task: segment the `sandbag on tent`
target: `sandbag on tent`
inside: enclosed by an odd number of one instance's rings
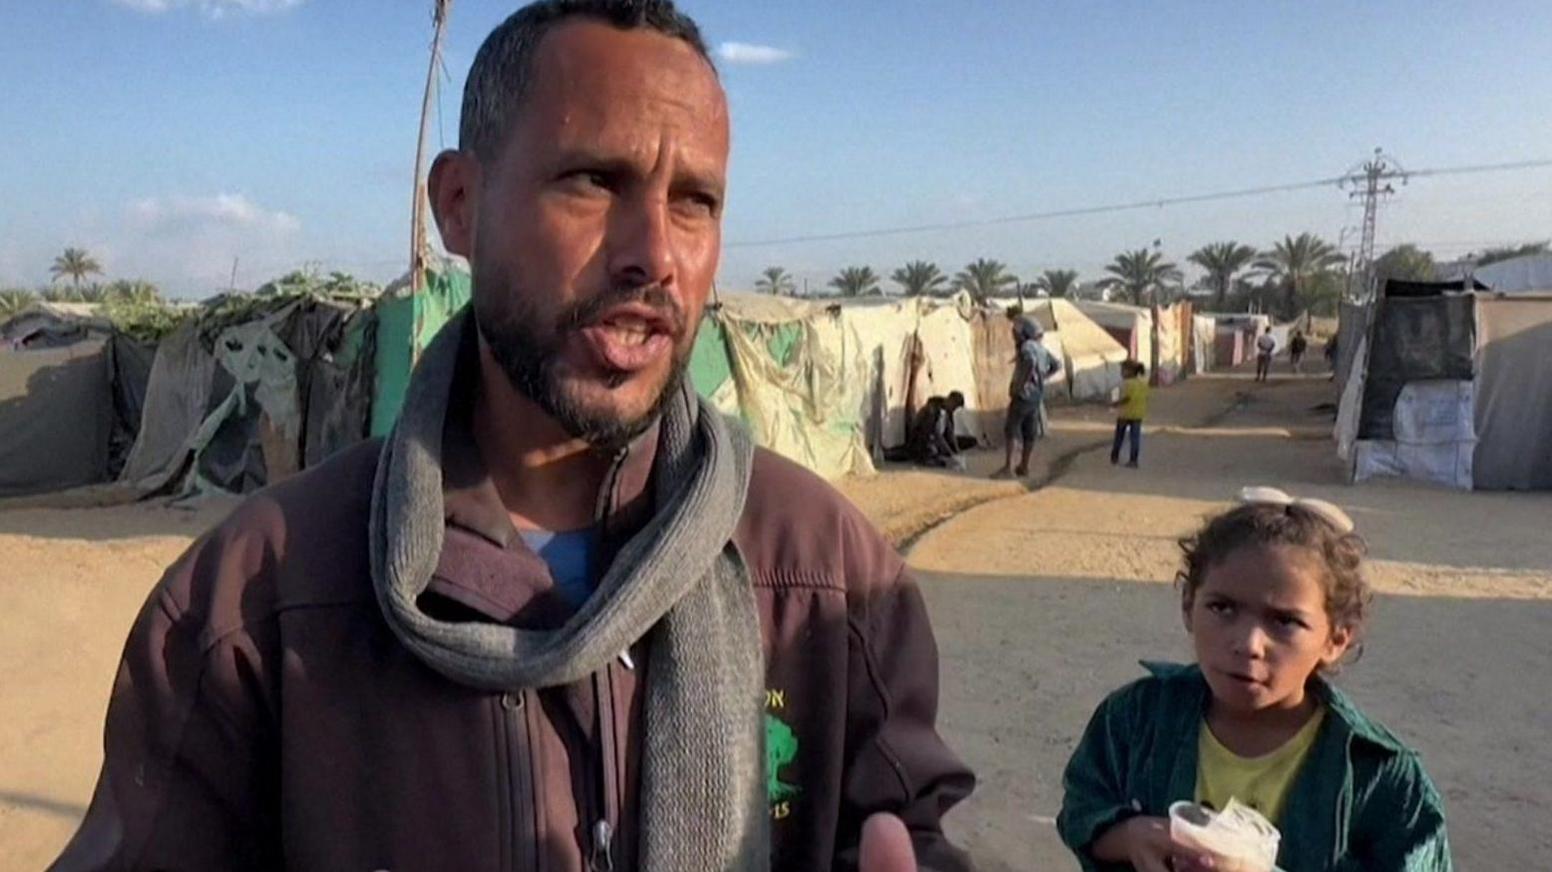
[[[742,414],[757,442],[829,478],[872,472],[874,468],[863,438],[863,424],[858,415],[870,374],[860,341],[837,314],[821,311],[789,321],[747,319],[726,304],[716,315],[722,324]],[[753,313],[757,318],[773,317],[767,312]]]
[[[1500,489],[1552,489],[1552,296],[1495,298],[1482,295],[1478,297],[1478,336],[1475,426],[1480,435],[1474,458],[1474,487]]]

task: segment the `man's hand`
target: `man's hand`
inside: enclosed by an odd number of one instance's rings
[[[868,818],[862,830],[859,859],[859,872],[918,872],[914,851],[907,828],[898,816],[887,813],[877,813]]]

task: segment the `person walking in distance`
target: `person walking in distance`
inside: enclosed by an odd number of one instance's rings
[[[1113,465],[1118,463],[1123,443],[1130,436],[1129,459],[1126,466],[1130,468],[1138,468],[1142,433],[1142,423],[1146,415],[1150,388],[1146,376],[1146,366],[1136,360],[1126,360],[1122,365],[1124,378],[1119,399],[1116,403],[1118,412],[1110,459]]]
[[[1308,342],[1302,330],[1296,330],[1291,338],[1289,346],[1289,352],[1292,371],[1297,374],[1301,373],[1301,363],[1308,346]]]
[[[1273,356],[1276,350],[1277,344],[1270,327],[1267,327],[1264,333],[1256,339],[1257,360],[1256,365],[1256,381],[1263,382],[1268,380]]]

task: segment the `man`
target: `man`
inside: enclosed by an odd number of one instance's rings
[[[1256,339],[1257,361],[1256,381],[1263,382],[1268,380],[1272,360],[1277,344],[1270,327],[1267,327],[1264,333]]]
[[[1302,359],[1307,348],[1308,342],[1301,330],[1295,330],[1289,345],[1289,352],[1291,368],[1295,374],[1302,373],[1301,367]]]
[[[1060,366],[1042,345],[1043,329],[1032,319],[1021,316],[1015,318],[1012,327],[1017,353],[1013,375],[1010,382],[1010,403],[1005,421],[1005,464],[994,474],[993,478],[1024,477],[1029,474],[1029,465],[1035,441],[1042,429],[1043,390],[1045,382]],[[1021,445],[1020,464],[1013,469],[1014,452]]]
[[[911,461],[920,465],[943,467],[948,466],[959,453],[959,448],[955,418],[957,412],[965,406],[965,397],[961,391],[952,391],[946,396],[933,396],[929,398],[923,408],[916,413],[908,437],[907,448]]]
[[[974,779],[936,734],[937,655],[922,601],[901,560],[858,512],[814,476],[762,450],[698,399],[683,374],[718,261],[729,136],[726,100],[695,24],[664,0],[549,0],[522,9],[487,37],[467,78],[458,149],[438,156],[428,184],[443,242],[472,263],[473,311],[452,321],[420,359],[394,432],[254,497],[180,559],[154,591],[131,632],[109,706],[102,775],[82,827],[55,869],[528,870],[966,869],[969,863],[942,835],[939,815],[970,792]]]

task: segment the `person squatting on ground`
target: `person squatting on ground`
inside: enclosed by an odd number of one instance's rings
[[[970,861],[942,835],[941,815],[971,792],[974,778],[937,735],[938,657],[921,594],[901,558],[859,512],[816,476],[754,445],[745,431],[698,398],[684,373],[719,259],[729,137],[727,100],[696,25],[666,0],[547,0],[521,9],[486,37],[466,81],[458,148],[435,159],[428,190],[444,244],[472,263],[472,305],[439,333],[416,366],[394,430],[253,496],[180,558],[152,592],[130,633],[108,706],[103,767],[87,814],[54,870],[700,870],[968,870]]]
[[[925,466],[946,467],[955,465],[959,458],[959,446],[955,417],[957,412],[965,406],[965,397],[961,391],[952,391],[946,396],[932,396],[916,414],[911,427],[906,448],[908,457],[914,463]]]
[[[1255,345],[1257,353],[1256,368],[1256,381],[1263,382],[1268,380],[1273,356],[1276,350],[1277,343],[1269,326],[1263,334],[1256,339]]]
[[[1213,518],[1180,544],[1185,558],[1178,574],[1184,623],[1196,649],[1195,665],[1145,664],[1151,674],[1113,693],[1098,707],[1066,769],[1058,832],[1086,870],[1131,868],[1143,872],[1211,868],[1212,857],[1203,857],[1173,840],[1166,814],[1171,803],[1189,800],[1221,810],[1233,798],[1257,810],[1282,831],[1277,867],[1288,870],[1365,870],[1369,872],[1450,872],[1452,864],[1441,799],[1414,751],[1363,712],[1327,678],[1361,639],[1372,597],[1362,564],[1365,547],[1345,512],[1324,500],[1294,499],[1273,488],[1246,488],[1238,506]]]
[[[1035,442],[1040,432],[1045,380],[1056,372],[1060,365],[1042,344],[1043,330],[1033,319],[1021,316],[1014,319],[1012,327],[1016,353],[1014,370],[1010,383],[1010,403],[1004,425],[1005,449],[1005,462],[993,477],[1027,476]],[[1019,465],[1014,469],[1013,460],[1016,449],[1021,452]]]
[[[1146,376],[1146,366],[1134,359],[1122,362],[1122,373],[1124,378],[1116,405],[1118,413],[1110,458],[1111,465],[1118,464],[1123,442],[1130,436],[1129,460],[1126,465],[1130,468],[1138,468],[1142,433],[1142,424],[1146,416],[1150,389]]]
[[[1289,349],[1291,368],[1294,373],[1301,373],[1301,364],[1309,342],[1301,330],[1296,330],[1290,340]]]

